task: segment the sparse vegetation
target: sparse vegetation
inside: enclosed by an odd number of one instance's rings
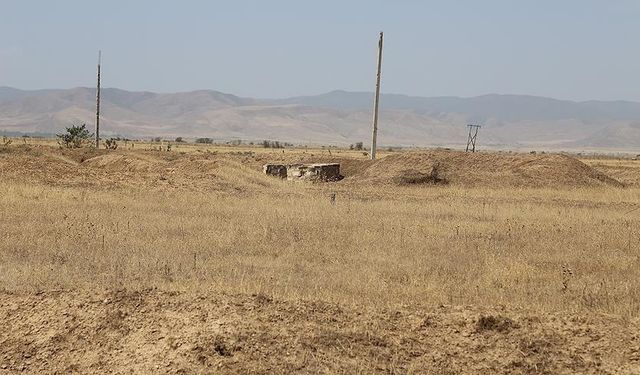
[[[13,141],[9,138],[5,136],[3,136],[2,139],[2,144],[1,142],[0,146],[9,146],[12,142]]]
[[[354,367],[345,350],[367,359],[360,365],[363,373],[401,369],[450,368],[450,362],[433,362],[432,346],[466,353],[449,355],[473,365],[489,352],[506,359],[503,367],[516,372],[560,372],[554,363],[573,363],[573,352],[585,353],[585,341],[597,343],[600,363],[624,363],[635,350],[632,339],[640,312],[640,217],[634,209],[640,206],[640,165],[630,160],[589,160],[593,165],[626,182],[626,189],[613,184],[589,185],[573,175],[591,175],[593,170],[560,155],[474,155],[476,163],[496,162],[501,168],[472,175],[483,184],[475,186],[450,169],[457,156],[445,150],[438,153],[394,153],[373,164],[354,151],[344,160],[346,179],[338,183],[318,184],[289,183],[260,173],[266,155],[275,155],[288,163],[322,150],[295,149],[285,153],[256,149],[249,154],[223,145],[200,148],[189,154],[123,150],[113,154],[90,150],[63,150],[38,146],[13,146],[0,159],[0,199],[2,231],[0,265],[1,305],[31,319],[17,319],[14,312],[1,319],[10,335],[4,346],[22,360],[27,352],[49,361],[31,361],[31,371],[66,362],[59,353],[87,356],[85,350],[114,356],[113,344],[139,356],[140,345],[160,345],[171,370],[243,363],[280,369],[283,351],[290,359],[341,372]],[[382,175],[395,176],[405,170],[408,163],[432,180],[452,176],[449,185],[394,184],[391,180],[374,180]],[[533,173],[550,173],[538,159],[552,161],[561,174],[554,182],[577,181],[580,185],[522,186]],[[49,330],[68,339],[36,340],[43,320]],[[228,328],[211,329],[207,316],[215,316]],[[529,169],[518,175],[512,167],[524,165],[519,158],[527,158]],[[446,170],[431,160],[450,155]],[[592,369],[587,361],[575,362],[576,370]],[[69,331],[71,319],[83,322]],[[158,363],[154,353],[145,363]]]
[[[363,142],[358,142],[354,144],[351,144],[349,147],[350,150],[362,151],[363,149]]]
[[[71,185],[79,172],[65,164],[53,169],[57,159],[37,158],[49,164],[47,177],[56,174],[57,185],[70,183],[66,189],[51,188],[45,183],[23,185],[17,181],[0,183],[0,204],[14,209],[2,212],[5,236],[0,248],[5,269],[0,274],[0,283],[9,289],[46,288],[46,282],[67,287],[74,285],[114,285],[149,287],[166,285],[166,273],[172,281],[188,289],[204,285],[229,291],[260,292],[287,298],[326,299],[343,302],[410,303],[417,300],[430,303],[506,303],[550,310],[583,309],[640,317],[640,275],[634,261],[639,244],[633,217],[625,216],[619,207],[640,204],[638,189],[620,189],[614,186],[588,189],[517,189],[506,186],[487,189],[450,186],[435,189],[381,184],[374,193],[348,180],[330,188],[338,194],[335,206],[311,187],[284,184],[260,174],[261,162],[255,162],[254,171],[238,164],[247,155],[216,156],[223,163],[206,164],[184,158],[172,158],[179,166],[171,176],[164,173],[168,165],[159,158],[157,166],[147,158],[131,160],[120,166],[95,159],[103,169],[86,170],[88,181],[99,181],[98,172],[104,170],[106,181],[133,169],[139,171],[132,177],[118,179],[119,192],[104,191],[101,184],[81,191]],[[161,198],[164,192],[148,190],[160,173],[168,186],[183,186],[181,193],[169,202]],[[166,221],[165,217],[190,217],[180,225],[180,245],[174,245],[175,220]],[[198,199],[201,190],[211,197],[211,181],[218,181],[220,192],[214,200]],[[12,249],[17,244],[31,255],[27,264]],[[60,268],[48,266],[53,255],[66,257]],[[437,166],[427,178],[429,182],[445,177]],[[48,223],[32,225],[28,240],[21,228],[24,223]],[[198,251],[196,269],[184,268]],[[17,169],[4,166],[5,181],[15,181],[7,173]],[[95,199],[74,199],[90,190]],[[598,285],[599,280],[606,280],[606,295]],[[198,174],[205,164],[212,176]],[[103,234],[108,251],[99,251]],[[40,169],[35,169],[25,175],[38,177]],[[331,259],[340,259],[329,267],[323,264]],[[559,273],[563,264],[572,270]],[[238,198],[226,192],[242,192]],[[59,221],[61,210],[68,218]],[[83,163],[89,169],[91,158]],[[80,258],[68,254],[86,254]],[[136,195],[141,188],[145,196]]]
[[[67,127],[65,133],[59,134],[56,135],[58,139],[58,143],[60,147],[69,148],[79,148],[88,146],[91,144],[93,133],[90,133],[88,129],[86,129],[86,123],[81,125],[72,125],[71,127]]]
[[[282,147],[279,141],[272,141],[264,140],[262,143],[263,147],[266,148],[280,148]]]
[[[198,144],[212,144],[213,142],[214,141],[210,138],[197,138],[195,142]]]
[[[115,150],[118,148],[118,144],[116,139],[114,138],[110,138],[105,140],[105,148],[109,150]]]
[[[291,147],[294,145],[293,144],[285,142],[265,140],[263,140],[262,143],[262,147],[265,148],[273,148],[278,149],[287,147]]]

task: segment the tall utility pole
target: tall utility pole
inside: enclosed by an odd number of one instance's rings
[[[101,86],[100,88],[101,70],[101,51],[99,51],[97,70],[97,81],[96,104],[96,110],[95,133],[95,139],[96,145],[95,143],[96,148],[99,148],[99,143],[100,139],[99,134],[100,109],[100,92]]]
[[[380,87],[381,73],[382,56],[383,46],[383,32],[380,32],[378,47],[377,71],[376,82],[376,87],[374,103],[373,125],[372,136],[371,156],[371,160],[376,160],[377,138],[378,114],[379,108]]]

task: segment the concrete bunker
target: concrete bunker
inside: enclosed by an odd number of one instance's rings
[[[286,165],[274,164],[267,164],[263,166],[263,172],[268,175],[283,178],[287,178],[287,167]]]
[[[344,177],[340,175],[340,163],[318,163],[316,164],[292,164],[288,165],[280,164],[267,164],[262,167],[265,174],[293,181],[299,180],[318,181],[322,182],[339,181]]]

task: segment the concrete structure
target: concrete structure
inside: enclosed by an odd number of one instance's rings
[[[332,181],[339,181],[344,177],[340,175],[340,164],[336,163],[329,163],[325,164],[295,164],[291,165],[273,164],[267,164],[262,167],[265,174],[275,176],[289,180],[302,180],[327,182]]]
[[[287,167],[286,165],[276,164],[267,164],[263,166],[263,172],[268,175],[274,176],[282,178],[287,178]]]

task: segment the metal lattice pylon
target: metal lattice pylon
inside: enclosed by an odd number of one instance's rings
[[[478,131],[481,126],[479,125],[478,125],[471,124],[467,125],[469,129],[468,138],[466,149],[466,152],[475,152],[476,141],[478,133]]]

